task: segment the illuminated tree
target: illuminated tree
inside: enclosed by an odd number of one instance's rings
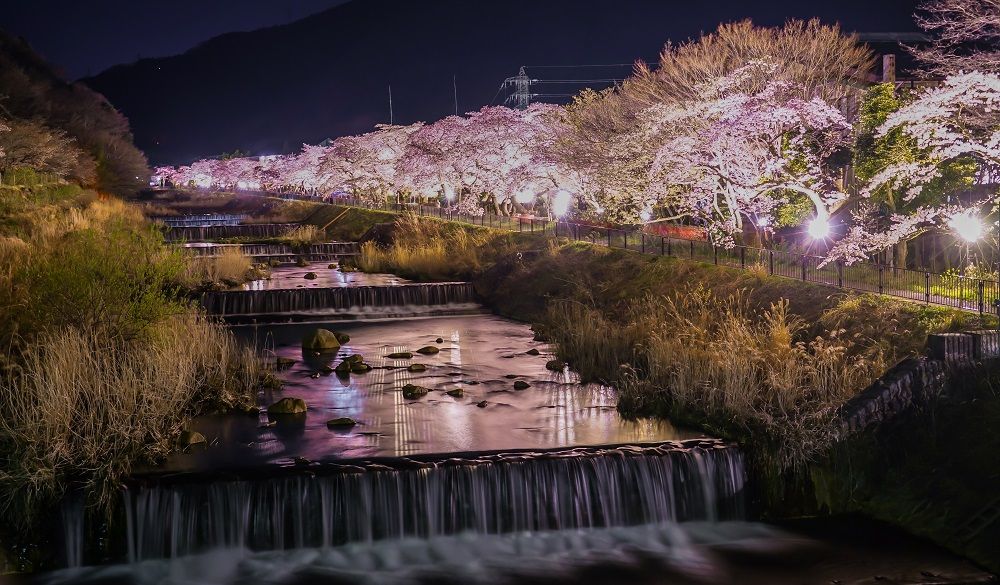
[[[932,41],[928,47],[914,47],[909,49],[924,65],[928,73],[942,76],[957,73],[977,71],[989,73],[1000,73],[1000,51],[997,47],[1000,42],[1000,0],[932,0],[922,4],[917,15],[917,23],[931,35]]]

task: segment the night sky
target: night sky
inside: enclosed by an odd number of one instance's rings
[[[15,0],[14,9],[0,12],[0,26],[23,37],[71,79],[80,78],[104,95],[130,119],[137,144],[155,164],[181,163],[238,149],[253,154],[291,152],[308,143],[371,130],[375,124],[389,122],[387,94],[391,83],[395,123],[429,122],[454,112],[453,77],[461,113],[505,100],[499,84],[523,65],[583,65],[655,60],[665,41],[680,42],[716,28],[720,23],[750,18],[759,25],[779,25],[788,19],[816,17],[855,32],[916,32],[912,17],[917,0],[717,0],[686,2],[667,0],[503,0],[237,0],[146,2],[119,0]],[[529,75],[548,78],[623,77],[629,74],[629,66],[612,69],[529,69]],[[574,93],[580,86],[550,85],[541,90]],[[267,26],[272,28],[250,33],[217,35]],[[564,104],[568,96],[540,99]],[[901,53],[895,44],[886,50]]]
[[[162,0],[154,2],[149,0],[1,0],[0,5],[0,28],[25,38],[69,79],[94,75],[113,65],[130,62],[138,58],[161,57],[181,53],[210,38],[227,32],[252,30],[289,22],[343,3],[348,0]]]

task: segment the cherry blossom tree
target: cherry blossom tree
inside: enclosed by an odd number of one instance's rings
[[[917,23],[930,34],[932,41],[928,47],[913,47],[909,50],[921,61],[928,73],[942,76],[956,73],[977,71],[1000,73],[1000,0],[932,0],[922,4],[917,15]]]
[[[976,165],[979,183],[993,183],[1000,164],[1000,77],[992,74],[968,73],[947,78],[941,86],[923,91],[916,99],[889,115],[876,134],[880,138],[899,131],[914,142],[915,156],[890,164],[875,174],[862,190],[861,196],[869,199],[881,189],[896,190],[903,202],[918,199],[928,185],[940,178],[944,169],[958,161],[967,161]],[[874,252],[894,245],[929,227],[948,225],[956,216],[970,214],[984,218],[993,212],[991,196],[961,199],[956,193],[932,204],[919,206],[909,214],[897,214],[890,218],[888,227],[859,218],[846,237],[833,248],[830,255],[850,261],[860,260]]]
[[[661,104],[649,108],[641,117],[646,135],[654,138],[655,154],[648,187],[640,202],[647,209],[655,203],[674,210],[672,217],[691,217],[706,225],[716,244],[733,245],[735,235],[742,232],[747,218],[759,225],[774,226],[776,210],[803,198],[812,206],[815,221],[827,222],[830,212],[847,198],[836,183],[828,158],[847,144],[851,128],[839,110],[819,98],[805,99],[796,84],[774,77],[757,91],[748,91],[746,80],[762,78],[761,70],[774,70],[773,64],[757,61],[700,88],[700,99],[681,106]]]

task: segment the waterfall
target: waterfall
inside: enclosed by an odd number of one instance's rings
[[[470,531],[484,534],[635,525],[671,521],[743,519],[743,489],[747,477],[739,450],[704,440],[702,446],[663,445],[650,447],[592,448],[544,454],[503,454],[470,460],[446,459],[430,463],[407,460],[409,464],[396,469],[380,463],[365,466],[343,465],[339,472],[254,479],[141,485],[124,490],[129,561],[187,555],[219,547],[244,547],[258,551],[335,545],[411,536],[424,538]]]
[[[84,510],[85,498],[84,492],[80,490],[70,490],[64,497],[60,507],[60,518],[62,527],[64,560],[67,567],[72,568],[80,567],[83,563],[85,539],[85,514]]]
[[[211,257],[221,255],[224,249],[238,247],[243,254],[250,257],[257,262],[265,262],[271,259],[291,261],[297,258],[304,258],[310,261],[332,261],[357,254],[357,244],[353,242],[327,242],[300,247],[278,244],[183,244],[184,248],[199,256]]]
[[[187,241],[201,241],[240,237],[253,238],[261,238],[276,237],[284,235],[296,228],[299,224],[283,223],[216,225],[193,227],[170,227],[164,233],[166,241],[170,242]]]
[[[386,311],[392,308],[414,307],[423,308],[452,306],[456,308],[468,308],[475,304],[475,294],[471,283],[421,283],[386,286],[365,286],[330,288],[221,291],[203,293],[200,302],[209,314],[224,316],[270,315],[295,313],[331,314],[357,311],[399,314],[399,311]]]
[[[245,214],[204,214],[200,215],[164,216],[150,218],[169,227],[197,227],[220,226],[231,226],[240,224],[249,217]]]

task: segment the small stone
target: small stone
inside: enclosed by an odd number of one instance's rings
[[[532,348],[524,352],[528,355],[536,356],[540,354],[540,351],[536,348]]]
[[[428,368],[423,364],[417,363],[413,363],[408,366],[407,370],[410,372],[424,372]]]
[[[298,267],[303,267],[308,266],[309,263],[302,257],[298,257],[295,262]]]
[[[486,407],[488,403],[486,400],[483,400],[475,404],[479,408],[486,408]]]
[[[346,375],[350,373],[352,368],[352,363],[345,359],[333,369],[339,375]]]
[[[349,335],[345,333],[335,331],[334,333],[339,342],[342,344],[348,343],[351,339]]]
[[[261,379],[261,383],[264,388],[274,390],[280,390],[282,387],[282,380],[269,371],[263,374]]]
[[[307,272],[304,276],[304,278],[309,280],[313,280],[318,278],[317,274],[314,272]]]
[[[443,338],[439,337],[437,338],[436,338],[435,342],[439,344],[442,343],[443,343]]]
[[[344,359],[346,361],[352,363],[363,363],[364,361],[363,355],[359,354],[353,354]]]
[[[514,379],[518,377],[517,375],[513,374],[504,375],[504,378],[509,379]]]
[[[472,380],[466,380],[462,382],[468,385],[478,385],[479,383],[478,381]]]
[[[530,384],[522,380],[518,380],[514,382],[513,386],[515,390],[524,390],[530,387]]]
[[[328,269],[334,269],[338,268],[338,264],[336,263],[331,263],[328,265]]]
[[[386,357],[390,359],[410,359],[414,356],[411,352],[407,352],[396,352],[388,354]]]
[[[207,441],[204,435],[196,431],[183,430],[178,438],[178,443],[181,448],[186,448],[195,445],[207,445]]]
[[[411,384],[406,384],[403,388],[403,394],[404,398],[409,399],[416,399],[426,395],[428,393],[428,389],[424,387]]]
[[[326,350],[339,349],[341,344],[336,334],[332,331],[325,329],[317,329],[303,337],[302,346],[304,349],[317,350]]]
[[[546,369],[553,371],[560,372],[564,371],[566,364],[560,360],[555,359],[551,360],[546,363]]]
[[[269,414],[296,414],[305,413],[307,410],[307,405],[301,398],[286,397],[270,405],[267,410]]]
[[[294,463],[298,465],[309,465],[313,462],[312,461],[304,457],[298,456],[294,456],[293,459]]]
[[[279,356],[276,359],[276,369],[281,370],[287,369],[293,366],[297,361],[297,360],[290,358]]]
[[[461,388],[455,388],[450,390],[445,393],[448,395],[456,398],[460,398],[464,396],[464,390]]]
[[[346,428],[353,427],[359,423],[354,419],[349,417],[341,417],[327,421],[328,428]]]
[[[434,346],[426,346],[416,350],[416,352],[422,354],[427,355],[431,355],[439,353],[440,349]]]
[[[321,375],[320,372],[315,372],[311,374],[310,373],[310,378],[314,379],[318,379]]]
[[[350,370],[352,374],[359,374],[366,373],[373,369],[370,365],[363,363],[353,363]]]

